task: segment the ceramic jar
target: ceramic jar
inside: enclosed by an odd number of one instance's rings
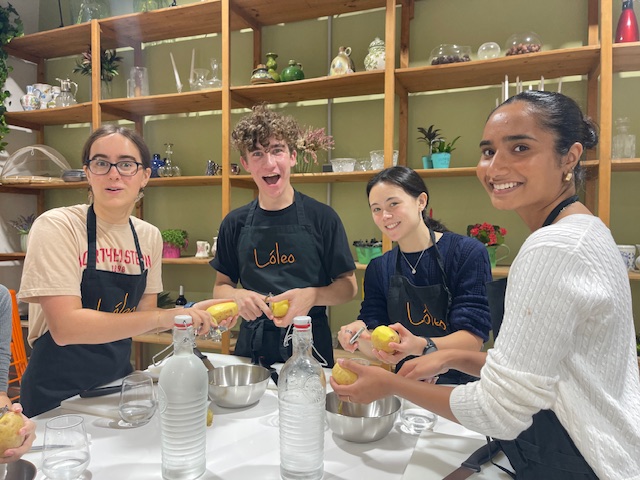
[[[337,56],[332,60],[329,74],[330,76],[347,74],[355,72],[355,67],[353,62],[350,56],[351,52],[351,48],[342,46],[339,48],[339,52]]]
[[[278,56],[276,53],[267,53],[266,55],[267,61],[265,65],[270,76],[273,78],[274,82],[280,82],[280,76],[277,71],[278,66],[276,60]]]
[[[280,78],[282,82],[301,80],[305,78],[303,70],[301,65],[294,60],[290,60],[288,65],[281,73]]]
[[[39,91],[35,90],[35,93],[33,85],[27,85],[27,93],[20,98],[20,103],[24,111],[29,111],[36,110],[40,109],[40,98]]]
[[[368,50],[369,52],[366,56],[364,60],[365,70],[369,71],[376,70],[383,70],[385,67],[385,61],[386,57],[385,48],[385,42],[378,37],[376,37],[370,44]]]
[[[258,84],[262,84],[273,83],[275,82],[273,78],[269,73],[266,66],[263,64],[259,64],[252,72],[250,83],[255,85]]]

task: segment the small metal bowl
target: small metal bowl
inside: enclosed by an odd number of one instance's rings
[[[326,397],[326,405],[327,419],[330,429],[339,437],[350,442],[365,443],[376,441],[386,436],[391,430],[400,411],[401,403],[397,397],[393,396],[386,397],[368,404],[363,404],[340,401],[335,392],[329,392]]]
[[[0,477],[4,480],[33,480],[36,475],[36,467],[31,463],[23,459],[18,460],[18,461],[4,465],[0,465]]]
[[[253,404],[260,400],[265,391],[270,378],[269,370],[261,366],[245,364],[239,364],[237,365],[231,365],[215,368],[209,372],[209,396],[217,405],[227,408],[242,408]]]

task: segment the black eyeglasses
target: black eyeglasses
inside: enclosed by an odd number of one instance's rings
[[[134,176],[137,172],[142,163],[131,161],[120,161],[116,163],[112,163],[101,159],[93,159],[88,162],[88,168],[93,174],[100,175],[105,175],[110,171],[112,167],[115,167],[122,176]]]

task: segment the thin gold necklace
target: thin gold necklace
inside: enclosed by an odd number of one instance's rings
[[[404,259],[411,269],[411,274],[415,275],[417,270],[416,269],[421,259],[425,252],[428,247],[421,252],[421,253],[415,265],[413,265],[409,262],[404,253],[401,249],[400,251]]]

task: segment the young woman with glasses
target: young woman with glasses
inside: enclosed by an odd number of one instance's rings
[[[130,361],[132,335],[172,328],[176,309],[157,309],[157,294],[162,291],[161,265],[162,241],[158,228],[131,215],[134,208],[150,178],[150,153],[143,140],[136,132],[115,125],[104,125],[92,133],[85,144],[82,155],[83,165],[89,185],[89,203],[49,210],[39,217],[31,230],[19,295],[20,300],[30,303],[29,320],[29,343],[34,347],[21,386],[21,400],[26,416],[33,416],[58,406],[62,400],[125,376],[133,370]],[[204,333],[209,330],[210,315],[201,306],[179,311],[192,316],[195,328]]]

